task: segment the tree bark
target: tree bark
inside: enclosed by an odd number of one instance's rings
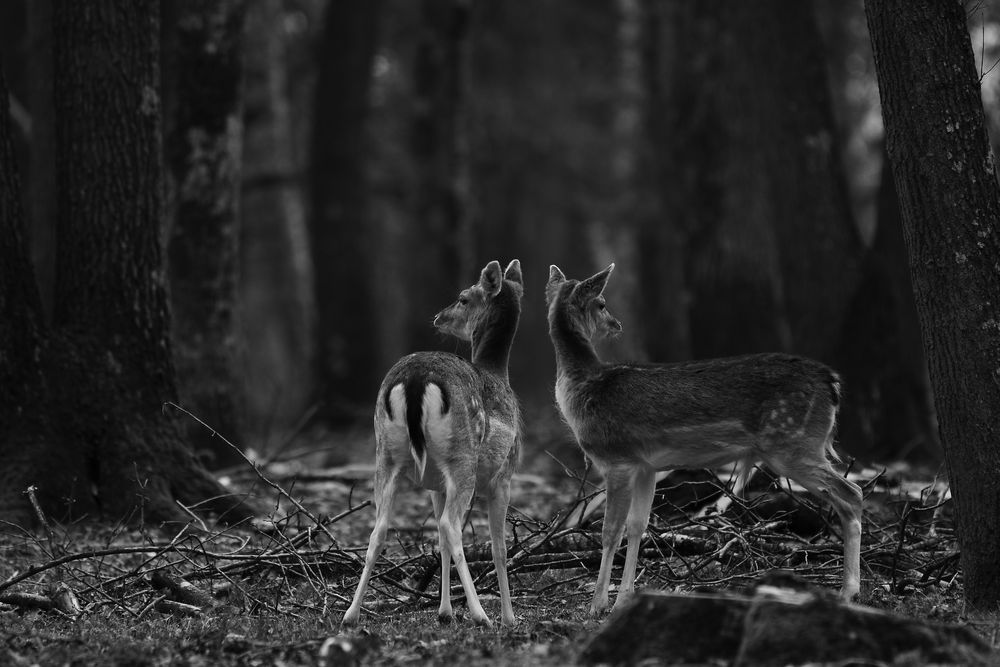
[[[28,4],[29,59],[27,65],[29,71],[28,104],[32,121],[32,130],[26,194],[31,255],[44,310],[47,316],[51,316],[54,285],[56,242],[55,237],[56,214],[55,157],[55,128],[53,90],[53,49],[52,24],[53,0],[33,0]]]
[[[1000,533],[995,529],[1000,517],[1000,422],[1000,321],[1000,240],[996,224],[1000,217],[1000,192],[988,139],[963,4],[930,0],[868,0],[866,7],[880,89],[889,156],[901,205],[910,268],[939,419],[941,437],[956,503],[957,534],[960,542],[966,601],[973,608],[995,610],[1000,600]]]
[[[171,48],[165,49],[165,97],[167,101],[165,149],[171,182],[168,258],[174,351],[182,404],[213,428],[237,444],[243,441],[245,407],[239,369],[241,348],[238,323],[237,294],[239,279],[239,193],[242,135],[243,22],[247,4],[242,0],[178,0],[165,4],[165,34]],[[191,423],[186,431],[195,450],[210,452],[215,468],[241,462],[239,454],[198,423]]]
[[[666,195],[661,225],[676,225],[688,260],[684,275],[690,291],[691,343],[695,358],[780,348],[828,360],[834,351],[849,301],[859,277],[860,243],[853,226],[838,158],[823,60],[816,51],[818,36],[809,4],[772,1],[723,6],[712,3],[670,2],[663,23],[671,32],[661,76],[666,88],[654,121],[663,124],[655,135],[661,160],[660,190]],[[657,251],[669,241],[646,244],[647,264],[658,261]],[[660,309],[684,307],[684,303],[663,304]],[[652,291],[658,283],[646,281]]]
[[[527,419],[559,419],[552,401],[553,348],[547,337],[530,334],[547,329],[544,291],[540,288],[553,262],[570,276],[591,275],[600,260],[620,260],[613,247],[601,247],[597,258],[594,249],[604,240],[618,240],[615,230],[618,195],[610,164],[617,143],[612,129],[619,82],[619,11],[615,3],[515,2],[471,2],[469,36],[471,78],[464,103],[473,189],[468,216],[473,233],[473,253],[476,258],[520,259],[527,282],[523,312],[510,369],[511,380],[525,407]],[[471,274],[463,275],[428,307],[439,308],[475,277],[475,268]],[[625,321],[625,328],[638,331],[640,323]],[[422,314],[424,328],[434,309]],[[593,236],[594,231],[608,230],[605,238]],[[453,343],[446,349],[462,351]],[[612,285],[622,277],[616,272]]]
[[[334,423],[356,418],[362,409],[367,410],[378,384],[377,353],[375,346],[376,313],[372,277],[377,269],[373,267],[366,171],[368,101],[377,37],[378,16],[381,3],[373,0],[332,0],[326,8],[315,94],[310,175],[310,228],[316,304],[317,354],[322,416]]]
[[[920,326],[915,304],[897,195],[888,158],[883,156],[883,172],[878,199],[875,238],[863,261],[862,277],[846,319],[840,349],[835,355],[838,370],[851,379],[838,424],[838,438],[847,448],[877,460],[921,459],[940,462],[942,456],[926,360],[920,338]]]
[[[410,133],[410,143],[416,175],[413,220],[409,236],[413,252],[406,258],[412,284],[420,284],[420,290],[414,290],[409,309],[409,337],[415,350],[434,348],[440,339],[429,324],[429,318],[452,299],[458,287],[472,281],[474,275],[469,196],[468,138],[466,131],[466,99],[468,84],[470,3],[466,0],[422,0],[418,42],[413,70],[414,102]]]
[[[652,145],[645,153],[647,192],[652,192],[650,205],[640,218],[638,249],[639,298],[643,306],[641,324],[644,349],[651,359],[662,362],[690,359],[692,354],[690,307],[690,293],[687,286],[685,263],[686,228],[693,222],[673,215],[681,204],[672,199],[679,188],[691,187],[690,181],[682,181],[669,151],[680,146],[674,133],[683,122],[672,104],[672,94],[680,95],[685,75],[678,71],[671,49],[677,39],[687,39],[679,32],[675,35],[673,29],[677,27],[676,7],[656,0],[644,0],[642,5],[645,13],[643,82],[648,92],[643,120],[645,132]],[[696,132],[695,125],[682,128]]]
[[[17,471],[31,466],[27,450],[19,445],[23,443],[19,427],[37,407],[41,384],[37,362],[43,327],[42,308],[28,256],[25,224],[9,114],[9,97],[1,59],[0,61],[0,462],[0,516],[22,523],[29,517],[22,495],[25,487],[18,485]]]
[[[253,445],[266,448],[268,436],[283,437],[304,414],[312,389],[312,284],[303,190],[295,157],[295,137],[289,96],[287,39],[284,30],[274,29],[286,20],[282,0],[259,0],[248,5],[247,27],[245,124],[243,174],[240,208],[242,212],[241,241],[241,311],[244,326],[242,334],[246,346],[245,383],[248,407],[248,432],[264,436]]]
[[[647,360],[644,336],[649,313],[642,299],[639,254],[639,241],[642,224],[650,219],[650,180],[646,176],[650,156],[643,132],[647,106],[647,82],[644,43],[648,35],[642,28],[648,16],[642,0],[616,0],[616,74],[611,132],[612,144],[608,174],[612,192],[606,216],[600,215],[591,223],[590,238],[595,266],[606,266],[613,261],[617,263],[614,280],[609,283],[604,293],[616,316],[631,326],[625,326],[621,335],[612,340],[597,341],[598,353],[607,361],[643,362]]]
[[[158,61],[159,2],[122,0],[95,5],[62,0],[54,8],[56,147],[59,206],[54,312],[51,332],[33,353],[14,360],[24,370],[38,358],[42,376],[36,400],[13,419],[0,436],[0,460],[4,461],[0,507],[5,519],[22,521],[30,514],[22,490],[35,484],[43,510],[59,519],[86,516],[117,520],[188,520],[178,502],[228,514],[228,520],[250,516],[249,507],[228,494],[197,461],[185,445],[175,420],[162,411],[163,402],[176,399],[160,241],[162,215]],[[22,245],[4,248],[2,266],[24,267],[28,262]],[[36,308],[23,306],[14,327],[27,327]],[[11,292],[24,303],[37,303],[37,296],[20,290]]]

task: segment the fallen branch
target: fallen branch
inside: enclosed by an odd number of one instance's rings
[[[215,602],[211,595],[183,579],[169,574],[163,571],[155,571],[150,579],[152,584],[155,588],[169,590],[173,600],[204,609],[209,609],[215,606]]]

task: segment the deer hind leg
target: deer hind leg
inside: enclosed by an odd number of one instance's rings
[[[860,591],[860,561],[862,504],[863,498],[861,488],[829,468],[823,471],[830,502],[841,519],[844,544],[844,579],[840,596],[850,602]]]
[[[651,469],[642,469],[636,474],[627,521],[627,544],[626,559],[622,575],[621,584],[614,608],[621,606],[633,593],[638,558],[642,535],[648,526],[652,502],[655,489],[655,472]]]
[[[512,607],[507,571],[507,552],[505,540],[505,523],[509,500],[509,479],[497,482],[490,491],[487,499],[492,553],[501,599],[501,618],[504,625],[509,627],[515,625],[515,619]]]
[[[434,515],[438,526],[440,558],[441,562],[440,591],[440,604],[438,614],[439,621],[443,623],[450,623],[453,617],[450,591],[451,583],[450,577],[451,565],[451,557],[447,534],[443,526],[442,516],[445,505],[445,498],[443,493],[432,491],[430,493],[434,510]]]
[[[607,499],[602,534],[602,558],[597,582],[590,610],[591,615],[595,616],[607,609],[614,555],[620,545],[632,500],[632,487],[635,477],[635,469],[631,467],[619,466],[609,468],[606,475]]]
[[[733,501],[734,497],[739,499],[743,499],[743,492],[756,472],[756,460],[752,458],[744,458],[736,462],[735,475],[731,491],[729,494],[725,493],[716,500],[715,507],[716,513],[721,515],[726,511]]]
[[[481,605],[466,561],[462,544],[462,529],[465,514],[471,504],[474,491],[474,479],[469,479],[470,484],[460,487],[456,486],[452,480],[447,481],[443,508],[439,522],[439,529],[443,538],[442,551],[447,549],[457,569],[465,594],[470,615],[474,622],[488,626],[492,625]]]
[[[823,454],[821,459],[804,460],[795,462],[768,461],[776,471],[798,482],[815,495],[826,500],[833,508],[840,519],[844,543],[844,577],[841,592],[843,599],[849,601],[860,592],[860,557],[862,505],[862,493],[860,487],[836,472]]]
[[[342,621],[344,625],[355,625],[359,620],[362,602],[376,562],[383,551],[397,485],[400,468],[394,467],[387,469],[383,461],[377,462],[374,483],[374,500],[376,515],[374,526],[370,537],[363,571],[351,605],[347,611]]]

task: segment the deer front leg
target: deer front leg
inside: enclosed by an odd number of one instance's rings
[[[627,522],[627,548],[625,565],[623,570],[621,584],[614,608],[621,606],[633,593],[639,551],[642,535],[648,526],[652,502],[655,489],[655,472],[651,469],[643,469],[636,473]]]
[[[488,499],[488,513],[493,559],[496,571],[501,600],[501,618],[504,625],[510,627],[514,626],[516,622],[512,608],[507,571],[507,552],[505,540],[505,522],[507,510],[509,503],[509,481],[501,481],[490,492]]]
[[[607,498],[602,534],[602,559],[590,611],[591,616],[596,616],[606,610],[609,604],[609,588],[615,553],[620,546],[632,496],[631,488],[635,473],[634,469],[625,467],[611,467],[606,474]]]
[[[720,515],[724,513],[732,503],[734,497],[739,499],[743,499],[743,493],[756,471],[756,461],[752,459],[741,459],[736,465],[733,484],[729,494],[724,492],[716,501],[714,506],[716,513]]]

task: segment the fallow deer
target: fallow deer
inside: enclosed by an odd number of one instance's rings
[[[364,568],[353,601],[342,621],[347,626],[358,622],[363,598],[376,561],[383,549],[394,497],[401,474],[405,472],[417,485],[430,491],[438,526],[441,561],[440,621],[451,621],[450,564],[453,559],[465,593],[470,616],[476,623],[491,625],[477,595],[462,547],[462,524],[475,494],[486,497],[493,556],[501,599],[501,620],[508,627],[515,623],[507,577],[504,532],[510,481],[518,460],[521,441],[521,422],[518,402],[507,378],[509,355],[519,321],[523,284],[519,260],[513,260],[503,272],[495,260],[483,268],[478,283],[460,292],[457,301],[436,315],[433,325],[442,331],[472,343],[472,363],[451,353],[419,352],[403,357],[389,370],[378,392],[375,409],[376,460],[374,482],[375,523],[369,541]]]
[[[567,279],[559,268],[551,265],[546,291],[549,329],[557,360],[556,402],[580,446],[606,478],[607,499],[602,534],[602,559],[590,611],[594,616],[607,608],[613,557],[627,528],[627,552],[616,607],[633,592],[640,539],[648,524],[657,471],[679,468],[712,467],[735,461],[738,465],[737,486],[742,488],[758,460],[828,501],[841,520],[844,544],[844,576],[841,595],[849,600],[859,592],[862,495],[858,486],[835,472],[828,457],[833,457],[832,436],[840,400],[841,380],[833,370],[814,360],[786,354],[761,354],[669,364],[603,364],[591,343],[594,335],[617,335],[623,326],[607,309],[603,293],[614,265],[582,281]]]

